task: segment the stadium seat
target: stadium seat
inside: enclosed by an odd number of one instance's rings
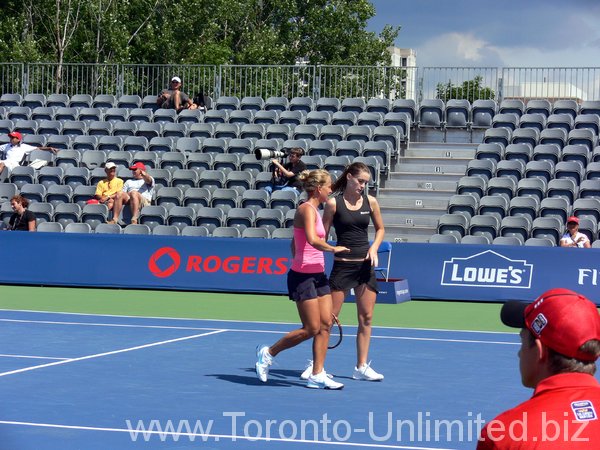
[[[122,137],[124,138],[130,136],[135,136],[136,133],[140,124],[146,122],[113,122],[113,131],[112,133],[114,137]]]
[[[264,105],[265,103],[262,97],[254,97],[248,96],[250,97],[244,97],[242,98],[238,109],[246,111],[258,111],[264,109]]]
[[[106,223],[109,216],[109,210],[105,204],[87,204],[83,206],[81,217],[81,222],[89,224],[93,231],[100,223]]]
[[[268,111],[274,111],[281,112],[287,110],[289,107],[289,103],[287,97],[276,97],[268,97],[265,101],[263,110]]]
[[[93,232],[92,228],[91,227],[88,223],[68,223],[64,228],[64,232],[67,233],[80,233],[89,234]]]
[[[550,103],[547,99],[532,99],[527,102],[525,110],[525,114],[542,114],[545,118],[549,117],[552,109],[552,105]]]
[[[537,217],[539,208],[540,201],[537,197],[531,196],[519,196],[511,199],[510,201],[508,213],[511,216],[519,217],[519,216],[528,218],[532,222]]]
[[[101,108],[105,109],[115,107],[117,100],[115,96],[111,94],[97,94],[93,99],[91,107],[96,108]]]
[[[128,224],[123,230],[123,234],[130,235],[151,235],[152,233],[151,229],[148,225],[142,224]]]
[[[264,110],[258,111],[254,114],[253,121],[254,124],[260,124],[269,125],[278,123],[279,113],[279,109],[272,109],[270,110]]]
[[[497,103],[493,100],[478,99],[473,102],[472,109],[472,128],[490,128],[492,125],[492,118],[496,115],[497,111]]]
[[[484,236],[488,238],[489,242],[492,242],[499,234],[500,225],[500,221],[497,216],[493,215],[476,215],[470,219],[468,229],[468,234],[474,236]]]
[[[465,235],[468,226],[469,220],[468,218],[460,214],[445,214],[440,217],[437,228],[437,233],[444,235],[449,234],[454,236],[457,238],[457,242]]]
[[[490,245],[491,241],[488,236],[481,234],[483,235],[466,235],[462,237],[460,242],[461,244],[482,245]]]
[[[255,218],[255,214],[253,210],[249,208],[239,208],[231,208],[227,213],[226,222],[226,226],[238,228],[242,233],[245,229],[253,227]]]
[[[516,117],[520,117],[523,115],[525,108],[523,101],[519,99],[506,99],[501,101],[498,112],[500,114],[512,114],[518,116]]]
[[[429,243],[440,244],[456,244],[460,242],[459,238],[455,235],[451,234],[442,234],[436,233],[431,236],[428,241]]]
[[[475,159],[480,160],[486,159],[490,159],[497,163],[504,158],[504,149],[505,147],[502,143],[494,142],[492,143],[482,143],[478,145],[475,154]]]
[[[290,100],[289,107],[289,111],[302,111],[307,114],[313,110],[314,104],[312,98],[308,97],[295,97]]]
[[[492,245],[502,245],[517,246],[524,245],[524,243],[520,240],[522,239],[512,236],[498,236],[492,241]]]

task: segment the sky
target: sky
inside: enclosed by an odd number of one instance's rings
[[[600,0],[502,0],[498,1],[482,0],[370,0],[376,10],[376,16],[369,21],[368,30],[379,33],[386,24],[401,27],[396,43],[397,47],[414,49],[417,54],[417,67],[600,67]]]

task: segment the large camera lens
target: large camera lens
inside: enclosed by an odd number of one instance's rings
[[[276,151],[268,149],[255,149],[254,153],[257,160],[264,160],[276,158],[281,158],[285,156],[285,153],[280,151]]]

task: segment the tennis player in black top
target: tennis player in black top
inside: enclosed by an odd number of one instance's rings
[[[378,249],[384,238],[385,231],[379,205],[375,197],[368,195],[368,186],[371,176],[370,168],[362,163],[356,162],[347,167],[332,187],[334,196],[327,201],[324,212],[323,221],[326,233],[333,224],[337,237],[337,245],[348,247],[351,252],[334,256],[334,263],[330,278],[330,284],[333,303],[333,314],[338,316],[348,292],[354,288],[357,303],[358,330],[356,343],[357,349],[357,363],[353,373],[353,378],[358,380],[377,381],[383,380],[384,376],[371,368],[368,356],[371,334],[371,323],[378,290],[374,268],[378,263]],[[373,243],[369,245],[368,228],[372,219],[375,230],[375,237]],[[301,377],[310,376],[310,364]]]

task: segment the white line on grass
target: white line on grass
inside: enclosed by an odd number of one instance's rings
[[[55,362],[34,366],[24,368],[6,372],[0,373],[0,377],[39,369],[59,365],[85,360],[106,356],[138,350],[170,343],[183,341],[220,333],[227,331],[225,330],[217,330],[215,331],[199,334],[161,341],[123,349],[75,358],[71,358]]]
[[[35,359],[58,360],[65,360],[70,358],[49,357],[45,356],[18,355],[12,354],[0,354],[0,357],[13,358]]]
[[[194,318],[172,317],[147,316],[125,315],[98,314],[52,311],[28,310],[5,309],[0,308],[0,311],[48,314],[57,314],[81,316],[124,318],[145,319],[170,320],[181,321],[202,321],[240,323],[257,323],[281,325],[293,325],[296,323],[284,322],[256,321],[250,321],[227,319],[210,319]],[[506,331],[466,330],[427,328],[399,327],[376,326],[376,328],[405,330],[428,331],[471,333],[501,334],[512,335],[518,335],[517,331],[510,332]]]
[[[189,437],[191,442],[195,438],[221,440],[222,439],[246,441],[283,442],[291,444],[297,443],[300,444],[323,445],[354,447],[391,449],[404,450],[456,450],[449,448],[410,446],[368,443],[341,442],[335,441],[321,441],[301,439],[292,439],[269,437],[270,438],[250,436],[184,432],[157,431],[151,430],[137,431],[133,429],[83,426],[39,423],[12,421],[4,421],[0,420],[0,424],[48,428],[68,429],[72,430],[95,431],[118,432],[132,434],[131,433],[160,435],[162,441],[167,436],[172,436],[178,439],[181,437]]]

